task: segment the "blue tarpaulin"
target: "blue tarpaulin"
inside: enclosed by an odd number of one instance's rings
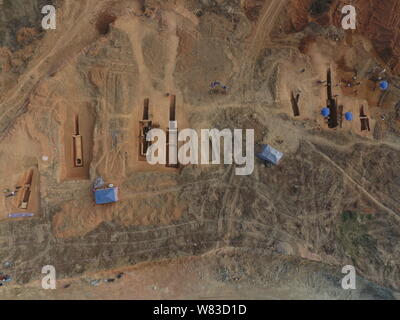
[[[346,112],[345,115],[345,119],[348,121],[352,121],[353,120],[353,116],[352,112]]]
[[[118,201],[118,189],[119,188],[115,187],[114,188],[100,189],[95,190],[95,198],[96,204],[102,204],[113,203]]]
[[[322,116],[327,117],[330,115],[330,111],[329,108],[322,108],[321,113]]]
[[[277,165],[282,157],[283,157],[283,153],[282,153],[279,151],[268,145],[264,145],[262,146],[262,150],[261,152],[256,154],[256,156],[260,159],[271,163]]]
[[[21,212],[19,213],[11,213],[7,216],[10,218],[14,218],[27,217],[31,217],[35,215],[32,213],[25,213]]]

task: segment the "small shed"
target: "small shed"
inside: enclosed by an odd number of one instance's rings
[[[114,203],[118,201],[118,189],[117,187],[113,187],[111,188],[101,189],[97,189],[94,191],[95,195],[95,200],[96,204],[103,204]]]
[[[283,156],[283,153],[279,151],[268,145],[262,145],[262,149],[261,152],[257,153],[256,156],[260,159],[269,163],[271,163],[275,165],[277,165]]]

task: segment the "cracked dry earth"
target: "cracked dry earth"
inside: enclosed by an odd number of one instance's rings
[[[293,30],[293,1],[185,0],[158,1],[60,0],[51,2],[57,7],[57,29],[45,32],[40,29],[40,8],[51,1],[30,0],[31,6],[25,6],[23,0],[5,1],[1,4],[6,14],[0,15],[0,31],[8,36],[0,38],[0,161],[0,184],[2,189],[18,185],[28,170],[33,170],[34,218],[9,220],[7,214],[15,208],[14,198],[0,201],[0,258],[13,264],[5,271],[13,276],[13,282],[2,288],[0,294],[7,298],[286,298],[399,299],[400,281],[400,177],[400,149],[396,107],[400,91],[395,87],[374,106],[375,97],[346,97],[348,104],[364,103],[368,107],[372,129],[370,133],[360,132],[358,124],[337,130],[328,129],[317,114],[327,98],[316,84],[330,64],[336,74],[343,72],[341,63],[332,56],[322,60],[323,49],[331,52],[339,45],[347,64],[354,62],[351,57],[361,53],[367,58],[357,62],[357,69],[363,70],[380,63],[362,33],[349,47],[342,30],[317,24]],[[138,141],[137,134],[144,98],[150,98],[150,114],[165,128],[169,104],[166,92],[176,95],[179,128],[232,128],[255,129],[255,142],[271,144],[286,154],[279,166],[268,168],[258,161],[251,176],[237,176],[233,165],[186,166],[179,170],[146,164],[137,160]],[[98,175],[119,187],[121,200],[114,205],[94,206],[90,185]],[[70,151],[73,115],[79,113],[84,144],[84,168],[72,168]],[[48,264],[55,265],[60,283],[74,283],[69,289],[40,291],[41,267]],[[355,292],[344,292],[340,286],[342,266],[355,265],[360,283]],[[89,279],[110,275],[123,269],[127,276],[117,283],[93,288],[88,283]],[[300,87],[303,91],[300,118],[295,118],[290,108],[290,91]],[[226,94],[210,93],[210,83],[216,80],[226,82],[230,88]],[[300,51],[304,38],[321,44]],[[332,32],[338,33],[339,43],[328,39]],[[386,112],[386,122],[379,121],[379,112]],[[395,84],[400,83],[394,72],[390,79]],[[366,79],[366,71],[359,76]]]

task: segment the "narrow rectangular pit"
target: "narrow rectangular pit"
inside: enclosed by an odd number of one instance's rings
[[[339,112],[338,110],[338,119],[340,128],[342,128],[343,124],[343,112],[344,108],[343,105],[340,105],[338,108]]]
[[[95,119],[94,111],[91,104],[85,104],[87,105],[66,106],[65,109],[63,132],[63,139],[62,144],[64,145],[62,166],[61,171],[61,180],[89,179],[90,173],[90,165],[92,157],[93,145],[93,135]]]
[[[166,147],[167,145],[166,152],[167,162],[166,167],[179,168],[179,165],[177,160],[178,156],[178,150],[177,145],[171,144],[168,142],[173,139],[177,141],[178,131],[176,119],[176,98],[175,94],[170,96],[169,119],[169,130],[167,131],[166,142]]]
[[[336,103],[329,105],[330,113],[328,124],[329,128],[336,128],[338,125],[338,109]]]
[[[79,128],[79,116],[75,114],[75,124],[74,122],[75,128],[75,134],[72,136],[73,140],[73,150],[74,166],[77,167],[83,167],[83,151],[82,136],[80,135]]]
[[[327,107],[329,108],[330,112],[328,123],[329,128],[335,128],[339,125],[338,122],[338,110],[337,103],[336,99],[333,98],[332,89],[332,80],[331,69],[328,69],[327,74]]]
[[[171,95],[170,98],[170,114],[169,121],[176,121],[176,97],[175,95]]]
[[[296,117],[300,116],[300,112],[298,102],[299,102],[300,94],[297,94],[296,97],[293,91],[291,94],[291,102],[294,116]]]
[[[369,119],[366,114],[364,108],[363,104],[360,109],[360,117],[361,127],[361,131],[370,131],[370,128]]]
[[[146,161],[146,157],[147,151],[150,145],[151,145],[151,141],[147,141],[147,136],[149,132],[152,128],[152,121],[149,120],[149,100],[147,97],[144,101],[143,111],[143,115],[142,120],[139,121],[139,140],[138,160],[141,161]]]
[[[31,194],[32,183],[33,177],[33,170],[29,170],[29,171],[26,176],[23,187],[22,192],[22,196],[18,207],[21,209],[22,209],[26,210],[28,207]]]

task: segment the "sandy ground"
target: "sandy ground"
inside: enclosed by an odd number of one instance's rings
[[[309,260],[339,265],[356,259],[362,267],[363,274],[385,286],[398,286],[398,259],[387,234],[396,239],[399,220],[396,182],[392,178],[386,157],[394,163],[399,150],[397,136],[382,134],[382,141],[376,138],[377,123],[383,126],[390,121],[380,117],[393,111],[398,95],[394,89],[384,98],[369,77],[369,71],[378,66],[370,42],[358,35],[347,35],[335,29],[307,30],[285,35],[277,25],[285,26],[287,1],[265,1],[256,20],[248,21],[239,4],[226,11],[206,7],[207,14],[200,15],[193,2],[179,1],[172,3],[149,1],[144,12],[130,1],[87,1],[77,4],[66,0],[58,16],[60,28],[45,35],[18,83],[0,99],[1,161],[8,165],[0,167],[0,185],[4,188],[15,188],[30,168],[36,170],[29,209],[36,212],[35,218],[10,222],[6,216],[15,210],[17,198],[0,200],[0,216],[4,242],[2,258],[15,262],[15,273],[26,274],[27,291],[18,286],[7,291],[10,297],[20,291],[21,297],[44,298],[48,293],[37,292],[36,271],[40,263],[55,261],[65,278],[52,297],[107,298],[237,298],[242,295],[254,298],[281,298],[290,294],[290,289],[275,285],[273,290],[244,282],[242,287],[230,284],[222,285],[209,277],[205,282],[195,273],[207,268],[207,264],[182,270],[174,264],[180,257],[200,254],[232,244],[283,251]],[[285,162],[269,172],[258,162],[250,179],[236,177],[232,166],[188,166],[179,170],[149,164],[138,159],[139,122],[142,117],[144,99],[150,99],[150,117],[159,128],[167,129],[169,111],[169,98],[166,93],[176,95],[178,128],[255,128],[256,143],[268,143],[285,153]],[[353,111],[354,119],[333,130],[329,129],[319,110],[326,105],[326,87],[316,82],[325,78],[328,67],[333,71],[334,94],[346,112]],[[376,216],[360,239],[350,239],[351,253],[339,236],[341,214],[347,208]],[[78,276],[83,270],[104,270],[104,276],[116,275],[115,267],[162,259],[172,259],[156,266],[125,267],[123,280],[92,287],[86,281],[92,275]],[[120,202],[111,205],[95,206],[90,183],[99,176],[120,188]],[[83,147],[84,167],[73,168],[72,138],[75,115],[79,115]],[[371,131],[361,132],[359,117],[361,104],[370,120]],[[335,85],[352,78],[355,70],[361,83],[357,90]],[[210,83],[217,80],[229,85],[228,93],[216,94],[210,90]],[[294,118],[291,101],[292,92],[300,92],[300,116]],[[358,243],[372,235],[378,246],[358,247]],[[103,21],[104,12],[116,18],[109,25]],[[97,25],[110,29],[107,34],[98,34]],[[376,166],[376,152],[385,155]],[[189,286],[182,288],[179,282],[186,278]],[[306,297],[316,297],[319,292],[314,292]],[[302,297],[303,291],[290,297]],[[354,232],[364,231],[364,224]],[[385,265],[385,273],[377,265]],[[103,277],[94,271],[93,277]],[[63,289],[70,281],[72,287]],[[176,269],[182,272],[172,276]]]
[[[93,273],[85,273],[82,277],[60,280],[56,282],[56,289],[43,289],[40,281],[34,281],[22,287],[8,284],[3,290],[2,296],[6,299],[12,298],[23,299],[80,299],[101,300],[105,299],[134,300],[138,299],[145,300],[217,300],[222,299],[245,300],[320,299],[370,299],[374,297],[380,299],[385,298],[383,291],[379,293],[362,278],[358,279],[356,290],[348,291],[341,289],[340,284],[341,276],[335,275],[336,281],[324,279],[324,273],[319,270],[318,265],[313,265],[303,261],[294,266],[295,260],[278,256],[273,257],[263,256],[256,258],[260,263],[269,261],[271,265],[263,268],[251,267],[245,262],[238,264],[243,259],[249,258],[252,254],[236,252],[231,248],[227,248],[196,257],[187,257],[171,260],[164,260],[148,263],[141,263],[133,266]],[[387,293],[389,298],[395,299],[400,297],[398,293]],[[253,269],[253,274],[249,276],[247,267]],[[272,258],[274,262],[268,260]]]

